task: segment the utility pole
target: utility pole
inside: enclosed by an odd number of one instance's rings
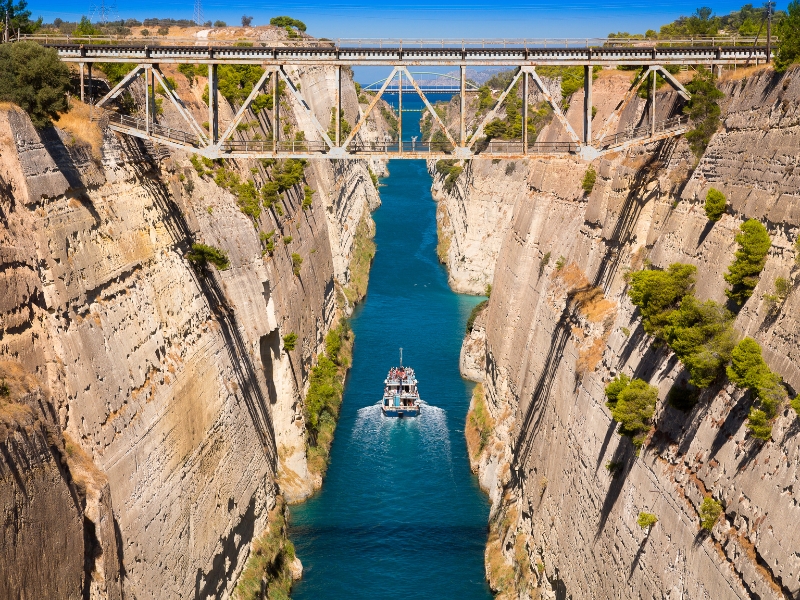
[[[8,43],[9,39],[9,12],[7,9],[5,12],[4,41],[3,39],[4,43]]]
[[[197,26],[202,26],[204,21],[203,20],[202,0],[195,0],[194,6],[194,10],[193,19]]]

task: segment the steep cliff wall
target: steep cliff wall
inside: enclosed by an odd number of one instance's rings
[[[348,286],[356,228],[380,202],[365,163],[307,164],[304,181],[288,190],[274,204],[248,216],[240,208],[242,197],[219,185],[220,164],[201,174],[186,156],[121,136],[84,121],[65,129],[34,130],[26,116],[13,108],[0,112],[0,209],[2,216],[2,358],[13,358],[48,390],[55,431],[67,435],[78,460],[73,467],[57,467],[36,437],[4,459],[10,472],[55,481],[49,507],[41,508],[41,496],[14,495],[20,516],[38,511],[44,519],[64,505],[63,551],[73,561],[50,595],[77,598],[88,585],[96,597],[118,597],[119,584],[127,597],[229,597],[250,551],[250,542],[265,529],[279,493],[296,500],[308,495],[322,481],[307,469],[303,399],[311,366],[340,310],[336,289]],[[327,122],[333,102],[331,75],[322,70],[294,74],[313,95],[318,120]],[[193,241],[224,249],[230,260],[229,270],[195,266],[185,257]],[[23,571],[25,557],[49,547],[52,527],[11,543],[14,561],[5,564]],[[189,83],[173,72],[190,109],[203,122],[202,80]],[[260,185],[268,179],[268,164],[240,161],[224,168]],[[69,492],[80,472],[101,481],[76,502]],[[358,106],[352,85],[343,97],[347,117],[355,123]],[[284,120],[296,129],[304,115],[285,100]],[[18,578],[9,596],[27,597],[33,588]],[[178,124],[176,110],[165,100],[162,123]],[[83,552],[102,547],[103,560],[84,561]],[[302,208],[305,183],[315,191],[310,207]],[[295,350],[284,348],[283,336],[297,334]],[[274,249],[269,253],[262,235],[271,232]],[[222,99],[223,117],[230,119],[234,110]]]
[[[797,266],[794,244],[800,233],[800,177],[796,155],[800,142],[800,81],[796,69],[781,78],[767,71],[724,83],[723,124],[697,166],[683,139],[603,158],[597,164],[598,180],[589,196],[579,188],[587,164],[565,160],[531,163],[499,252],[485,324],[485,342],[481,344],[482,323],[465,347],[465,363],[483,362],[482,397],[490,419],[473,419],[471,428],[491,423],[487,443],[472,447],[473,463],[493,503],[486,563],[492,585],[509,597],[605,598],[614,597],[796,598],[800,592],[797,528],[800,451],[798,415],[786,404],[778,412],[770,441],[762,444],[748,435],[745,422],[753,397],[725,380],[706,390],[690,412],[679,411],[665,400],[670,388],[687,377],[676,357],[645,334],[639,316],[627,295],[626,271],[640,269],[646,259],[662,269],[675,261],[697,265],[697,297],[725,302],[723,275],[736,249],[734,237],[744,219],[757,218],[767,227],[773,243],[756,290],[735,318],[736,331],[759,340],[769,367],[783,377],[793,397],[800,385]],[[660,390],[653,429],[637,457],[629,438],[619,436],[605,403],[604,386],[619,372],[645,379]],[[729,212],[717,223],[708,222],[702,204],[710,185],[723,191],[730,200]],[[722,503],[725,511],[710,533],[700,529],[699,506],[709,494]],[[764,298],[779,275],[793,283],[785,302],[772,312]],[[647,530],[636,525],[640,511],[655,514],[659,521]]]

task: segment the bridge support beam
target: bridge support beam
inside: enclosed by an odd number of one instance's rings
[[[529,85],[529,77],[528,73],[523,73],[522,77],[523,81],[522,94],[522,98],[523,102],[522,107],[523,110],[522,115],[522,145],[523,155],[527,155],[528,151],[528,107]]]
[[[460,70],[460,131],[459,142],[460,146],[464,146],[466,142],[466,113],[465,115],[466,107],[466,67],[461,65]]]
[[[583,140],[583,145],[591,145],[592,139],[592,107],[593,103],[592,96],[593,65],[584,65],[584,91]]]
[[[92,87],[92,62],[87,63],[88,71],[88,101],[91,105],[92,101],[93,92]]]
[[[336,73],[337,87],[335,99],[335,109],[336,113],[335,118],[335,146],[339,147],[340,143],[340,134],[341,128],[340,121],[342,109],[342,91],[341,66],[336,66]]]
[[[403,78],[402,74],[402,70],[398,70],[398,132],[399,154],[403,154],[402,137],[402,120],[403,116],[402,103]]]
[[[84,80],[85,62],[79,63],[80,79],[80,98],[82,103],[85,102],[84,84]]]
[[[209,94],[208,107],[209,105],[209,122],[210,144],[215,145],[219,140],[218,109],[218,89],[217,64],[209,64],[208,80]]]
[[[657,75],[657,71],[653,70],[651,75],[652,79],[651,88],[651,137],[655,137],[656,110],[656,97]]]
[[[276,70],[273,77],[273,109],[272,122],[273,152],[277,152],[277,148],[279,137],[279,113],[280,97],[279,93],[280,87],[278,74]]]

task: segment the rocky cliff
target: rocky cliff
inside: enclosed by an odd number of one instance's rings
[[[327,333],[349,305],[344,293],[350,283],[350,263],[360,223],[371,229],[370,211],[380,202],[365,162],[309,162],[299,181],[274,201],[246,214],[246,190],[230,184],[232,172],[243,182],[252,179],[258,192],[280,166],[255,161],[193,166],[189,156],[119,135],[81,117],[81,108],[57,127],[37,132],[22,112],[5,106],[0,115],[0,244],[0,354],[32,391],[18,392],[12,402],[1,398],[5,532],[0,548],[4,597],[230,597],[249,554],[251,541],[266,529],[279,494],[296,501],[308,495],[322,480],[307,468],[303,399],[311,370]],[[333,100],[333,74],[321,69],[292,73],[310,94],[319,121],[327,123]],[[186,259],[194,241],[226,252],[231,266],[223,270]],[[192,83],[172,72],[190,109],[203,121],[202,78]],[[346,118],[355,123],[359,107],[351,83],[343,94]],[[284,98],[284,123],[296,129],[304,115]],[[251,112],[252,129],[235,135],[264,134],[270,125]],[[164,101],[162,123],[178,124],[177,110]],[[222,98],[223,126],[234,110]],[[310,206],[303,207],[305,185],[314,191]],[[284,346],[284,336],[297,335],[294,350]]]
[[[480,267],[493,275],[491,300],[465,345],[462,365],[484,365],[467,426],[473,464],[493,502],[486,558],[487,572],[493,587],[508,597],[600,598],[621,597],[666,598],[797,598],[800,594],[797,521],[800,450],[798,414],[785,402],[777,412],[770,441],[762,443],[748,434],[746,419],[755,398],[723,378],[703,392],[691,410],[678,410],[665,398],[688,377],[676,356],[644,333],[639,312],[628,297],[628,274],[649,262],[658,269],[679,261],[697,266],[697,297],[725,303],[724,274],[737,247],[734,238],[742,221],[755,218],[765,225],[773,242],[755,291],[735,317],[736,333],[757,339],[768,366],[782,377],[792,398],[800,387],[798,263],[795,244],[800,232],[800,174],[796,150],[800,145],[800,71],[778,76],[766,70],[724,80],[723,125],[697,164],[684,139],[671,140],[597,160],[597,181],[588,195],[580,188],[587,164],[570,160],[532,161],[505,178],[502,164],[493,168],[503,182],[492,185],[492,166],[474,167],[457,184],[472,191],[448,202],[470,204],[473,190],[510,189],[510,198],[496,198],[497,214],[509,214],[505,227],[481,234],[500,238],[496,263]],[[653,425],[638,456],[628,437],[620,436],[606,404],[605,385],[619,373],[644,379],[659,389]],[[729,197],[728,211],[717,224],[708,220],[702,204],[712,185]],[[707,496],[719,501],[724,511],[709,532],[700,526],[700,506]],[[790,292],[775,305],[775,278],[788,279]],[[643,528],[636,523],[641,512],[656,515],[657,524]],[[636,121],[638,106],[625,119]],[[460,214],[475,214],[467,205]]]

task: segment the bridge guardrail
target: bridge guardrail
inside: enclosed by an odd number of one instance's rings
[[[624,130],[610,136],[606,136],[601,144],[601,148],[606,149],[612,147],[621,145],[629,141],[648,137],[651,132],[652,125],[648,124],[637,127]],[[656,123],[655,128],[655,133],[662,133],[687,127],[689,124],[689,117],[685,115],[678,115]]]
[[[510,38],[506,39],[432,38],[339,38],[335,40],[308,37],[296,40],[228,40],[212,38],[170,38],[151,36],[140,37],[107,35],[103,36],[79,36],[60,34],[23,34],[18,39],[41,42],[47,44],[106,44],[112,41],[118,45],[132,45],[152,47],[182,45],[205,47],[245,47],[243,43],[262,48],[270,47],[299,48],[312,46],[334,48],[400,48],[404,49],[423,48],[461,49],[482,48],[580,48],[622,46],[667,46],[671,45],[690,46],[740,46],[767,45],[766,36],[746,36],[732,35],[696,36],[669,38],[608,37],[582,38]],[[779,41],[778,36],[771,36],[771,43],[774,47]]]

